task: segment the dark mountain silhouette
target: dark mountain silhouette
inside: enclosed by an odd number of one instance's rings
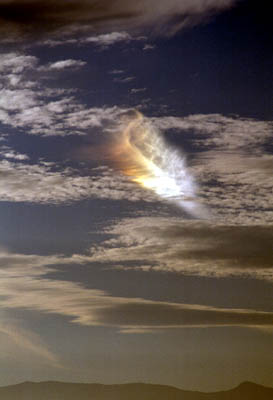
[[[242,383],[236,388],[226,391],[211,393],[205,393],[181,390],[173,387],[168,386],[137,383],[117,385],[87,384],[52,382],[42,382],[40,383],[27,382],[11,386],[0,387],[0,400],[273,400],[273,388],[266,387],[249,382]]]

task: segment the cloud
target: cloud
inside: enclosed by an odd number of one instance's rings
[[[251,155],[226,153],[218,152],[208,152],[204,153],[197,158],[191,172],[194,176],[198,176],[199,188],[199,196],[207,201],[216,220],[226,223],[257,225],[262,224],[268,225],[273,224],[273,214],[271,205],[272,201],[271,189],[273,184],[273,180],[271,172],[273,167],[273,157],[269,155]]]
[[[116,75],[122,74],[126,71],[122,70],[119,70],[115,69],[108,72],[111,74]]]
[[[19,53],[3,53],[0,58],[0,70],[2,73],[0,79],[0,122],[11,127],[19,129],[25,129],[27,133],[46,136],[58,135],[63,136],[74,134],[87,134],[89,129],[93,127],[99,128],[108,124],[118,120],[125,111],[117,107],[95,107],[91,108],[79,103],[75,97],[71,95],[72,91],[60,88],[50,89],[41,83],[42,81],[37,79],[46,73],[46,77],[51,76],[57,73],[71,68],[73,69],[82,67],[86,64],[84,61],[69,59],[58,61],[45,65],[39,65],[39,60],[35,57],[23,55]]]
[[[188,144],[192,151],[186,166],[197,186],[196,199],[202,209],[209,208],[211,217],[223,224],[247,224],[252,225],[273,223],[273,214],[271,205],[272,171],[272,156],[269,151],[272,129],[272,122],[247,118],[229,117],[219,114],[197,115],[176,118],[172,116],[144,118],[154,129],[164,133],[167,143],[170,132],[176,143]],[[68,59],[41,66],[38,58],[16,52],[3,53],[0,58],[0,123],[28,134],[46,136],[88,135],[92,128],[101,133],[101,149],[88,147],[88,151],[105,165],[112,166],[105,149],[109,149],[109,144],[126,126],[126,117],[133,111],[115,106],[107,107],[89,107],[79,101],[74,94],[73,89],[48,88],[41,77],[51,79],[60,71],[64,74],[66,69],[83,66],[85,61]],[[118,193],[110,189],[108,193],[109,198],[129,198],[128,189],[128,182],[122,181],[120,176],[116,178],[120,189]],[[130,82],[133,77],[121,77],[122,70],[111,71],[117,82],[124,83]],[[20,161],[21,156],[11,149],[3,157]],[[137,191],[134,198],[143,199],[147,196],[147,202],[151,199],[147,191]],[[12,190],[9,198],[20,198]],[[144,88],[133,88],[130,93],[136,93]],[[101,191],[105,197],[109,186],[107,182],[105,190]],[[85,188],[84,197],[89,192],[94,194],[93,189],[89,191]],[[16,174],[20,173],[17,165]],[[69,198],[75,198],[74,194]],[[101,182],[107,178],[103,177]]]
[[[34,68],[38,61],[36,57],[27,55],[21,54],[17,52],[11,52],[9,53],[2,53],[0,59],[0,71],[3,73],[11,73],[15,74],[17,73],[21,73],[26,69],[30,69]]]
[[[134,76],[130,76],[131,77],[118,78],[116,78],[115,77],[114,82],[123,83],[128,83],[136,79],[135,78]]]
[[[8,146],[4,145],[0,146],[0,156],[4,157],[3,158],[15,160],[22,161],[29,160],[29,157],[25,154],[23,154],[16,152]]]
[[[53,204],[66,203],[82,200],[88,198],[96,198],[113,200],[144,201],[156,201],[155,197],[151,193],[150,195],[132,183],[125,177],[106,167],[98,169],[91,170],[89,176],[80,176],[78,172],[68,168],[56,171],[57,165],[50,166],[45,163],[33,164],[22,163],[20,157],[14,153],[16,161],[4,160],[0,161],[0,201],[26,202],[41,203],[45,204],[49,203]]]
[[[45,256],[14,254],[0,252],[0,259],[0,274],[1,278],[0,283],[1,307],[7,309],[23,309],[65,316],[73,323],[89,326],[109,326],[114,327],[124,332],[146,331],[152,331],[156,329],[217,326],[269,327],[273,322],[273,313],[244,309],[219,308],[192,304],[184,304],[147,300],[140,298],[115,297],[102,290],[88,289],[77,283],[73,282],[50,279],[46,276],[53,265],[64,264],[73,264],[85,263],[89,261],[88,257],[75,255],[69,258],[58,256]]]
[[[236,0],[168,0],[143,0],[135,2],[129,2],[125,0],[114,0],[110,2],[106,0],[72,0],[68,2],[64,0],[55,1],[51,0],[0,0],[0,16],[1,36],[5,38],[13,36],[30,35],[35,37],[44,33],[53,32],[66,28],[74,31],[79,27],[86,32],[94,30],[114,30],[118,27],[125,29],[153,27],[154,31],[170,35],[185,27],[194,25],[199,23],[209,16],[226,9],[235,4]]]
[[[51,63],[46,67],[42,67],[46,70],[48,69],[51,70],[62,70],[68,68],[79,68],[87,64],[86,62],[79,60],[67,59],[65,60],[59,61],[52,63]]]
[[[153,50],[157,47],[155,46],[157,45],[145,44],[143,48],[144,51],[148,51]]]
[[[271,226],[225,226],[173,218],[152,218],[144,217],[123,220],[114,224],[104,231],[111,237],[98,246],[91,248],[91,258],[94,262],[107,263],[121,269],[134,268],[142,270],[159,270],[195,276],[214,277],[245,277],[273,281],[272,266],[273,262],[272,249],[273,231]]]
[[[234,117],[228,117],[218,114],[203,115],[199,114],[181,118],[177,117],[167,117],[152,118],[152,122],[159,130],[164,131],[167,138],[169,129],[178,142],[184,141],[192,147],[190,171],[195,178],[199,185],[198,194],[200,200],[210,207],[211,215],[219,222],[227,224],[273,224],[273,214],[271,204],[271,188],[273,184],[273,179],[270,173],[272,166],[272,156],[269,151],[270,142],[272,134],[272,121],[261,121],[253,119]]]
[[[193,135],[191,142],[196,151],[213,150],[237,151],[241,150],[248,151],[254,150],[255,151],[263,149],[263,146],[271,139],[273,125],[271,121],[261,121],[251,118],[229,117],[219,114],[196,114],[183,117],[175,117],[169,116],[152,118],[152,121],[158,129],[165,130],[174,129],[179,130],[180,135]]]
[[[50,39],[41,40],[35,43],[44,46],[54,47],[58,46],[71,45],[81,46],[86,45],[93,45],[98,47],[102,50],[103,49],[108,49],[108,47],[117,44],[124,43],[128,43],[132,41],[146,40],[146,37],[142,36],[131,36],[128,32],[122,31],[113,32],[101,34],[94,34],[90,37],[87,30],[85,29],[85,35],[76,38],[73,38],[73,32],[67,33],[68,37],[64,36],[61,40],[54,36]]]
[[[92,43],[99,46],[107,46],[105,47],[121,42],[128,42],[132,40],[133,38],[126,32],[110,32],[112,33],[103,34],[95,36],[91,36],[84,39],[81,43]]]
[[[148,89],[144,88],[132,88],[130,92],[133,94],[138,93],[144,92]]]

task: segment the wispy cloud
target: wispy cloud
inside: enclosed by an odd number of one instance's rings
[[[26,202],[41,203],[51,203],[55,204],[62,203],[68,203],[72,201],[77,201],[88,198],[97,198],[113,200],[144,201],[151,201],[155,200],[155,196],[149,195],[132,183],[125,177],[106,167],[99,170],[90,171],[90,175],[80,176],[77,172],[69,168],[56,171],[57,165],[48,165],[44,163],[36,164],[30,164],[18,161],[18,155],[16,162],[8,160],[4,160],[0,161],[0,173],[1,177],[0,186],[0,201]],[[15,158],[17,153],[14,153]]]
[[[22,154],[15,151],[8,146],[3,145],[5,146],[0,146],[0,156],[6,159],[16,160],[21,161],[29,160],[29,158],[26,154]]]
[[[271,205],[272,169],[272,155],[268,152],[272,131],[272,122],[247,118],[229,117],[218,114],[202,115],[198,114],[184,117],[176,117],[172,116],[145,118],[151,126],[164,133],[167,140],[170,129],[177,141],[188,143],[193,150],[187,168],[197,184],[198,190],[196,201],[210,209],[210,213],[216,221],[225,224],[273,224],[273,214]],[[0,60],[0,120],[3,124],[29,134],[46,136],[88,135],[92,127],[101,132],[105,148],[109,148],[109,142],[123,130],[129,110],[115,106],[107,107],[89,107],[79,101],[71,90],[46,87],[45,81],[37,78],[45,75],[54,78],[54,74],[65,73],[66,69],[84,67],[85,61],[69,59],[58,61],[42,66],[36,57],[14,52],[2,54]],[[108,192],[110,198],[131,198],[128,194],[128,182],[117,177],[119,193],[115,195],[112,189]],[[133,82],[133,77],[121,76],[122,70],[111,70],[115,81],[122,84]],[[23,156],[11,149],[1,156],[7,159],[21,161]],[[78,178],[78,182],[84,179],[84,196],[93,195],[95,191],[86,189],[88,178]],[[100,163],[111,166],[111,162],[104,155],[102,150],[95,157],[101,156]],[[17,185],[11,185],[6,181],[7,187],[12,188],[8,198],[19,199],[18,192],[14,197],[14,189]],[[136,191],[134,197],[150,200],[148,193]],[[11,177],[8,164],[1,164],[1,168],[6,171],[6,176]],[[53,171],[43,171],[38,167],[40,176],[47,176]],[[132,88],[130,93],[135,94],[146,88]],[[14,173],[21,176],[20,168],[28,168],[16,166]],[[105,197],[109,187],[108,183],[102,192]],[[2,187],[2,198],[6,198],[7,193]],[[23,195],[23,201],[34,198]],[[68,184],[68,177],[66,172],[64,180]],[[70,199],[81,198],[71,194]],[[73,180],[78,173],[74,171]],[[100,182],[105,182],[105,175]],[[92,154],[95,150],[89,149]],[[31,77],[36,74],[36,79]],[[12,179],[18,179],[14,175]],[[57,201],[61,198],[57,195]]]
[[[110,32],[112,33],[103,34],[95,36],[92,36],[88,37],[81,41],[81,43],[92,43],[99,46],[108,46],[113,45],[120,42],[128,42],[132,40],[133,40],[132,36],[126,32]]]
[[[73,30],[69,36],[69,32],[62,38],[58,40],[58,34],[54,36],[50,39],[41,40],[35,43],[43,46],[54,47],[68,45],[81,46],[88,45],[92,45],[100,48],[100,50],[105,50],[114,45],[119,44],[126,44],[133,41],[145,40],[147,37],[139,36],[131,36],[128,32],[124,31],[117,31],[106,33],[100,34],[96,34],[88,35],[88,29],[85,29],[85,35],[81,35],[81,36],[73,39]]]
[[[273,280],[272,267],[273,259],[271,250],[273,235],[271,226],[225,226],[184,220],[173,218],[144,218],[127,219],[115,223],[105,231],[111,238],[106,240],[99,245],[91,249],[91,258],[94,262],[109,263],[118,268],[125,269],[135,268],[142,270],[159,270],[190,275],[213,277],[246,277],[257,279]]]
[[[112,326],[124,332],[151,331],[158,329],[193,327],[222,326],[269,327],[273,324],[273,313],[244,309],[216,308],[216,307],[155,301],[138,298],[115,297],[104,291],[93,289],[88,289],[77,283],[59,280],[49,279],[47,275],[50,265],[78,263],[89,262],[88,257],[75,256],[68,258],[57,256],[41,256],[4,253],[0,252],[0,264],[6,266],[0,270],[1,279],[0,294],[2,298],[1,307],[8,309],[18,309],[33,310],[44,313],[51,313],[66,316],[73,323],[90,326]],[[51,356],[46,351],[45,356]]]
[[[242,150],[246,151],[255,150],[255,152],[259,149],[271,138],[273,125],[271,121],[261,121],[249,118],[229,117],[219,114],[196,114],[185,117],[174,117],[170,116],[154,118],[152,120],[157,127],[162,130],[174,129],[179,130],[180,135],[192,135],[191,143],[195,146],[195,150],[214,150],[237,151]]]
[[[157,45],[145,44],[143,48],[144,51],[148,51],[153,50],[157,47],[155,46]]]
[[[235,117],[228,117],[217,114],[209,115],[191,115],[183,118],[175,117],[168,117],[153,118],[152,121],[159,130],[167,131],[171,128],[176,135],[178,142],[182,139],[190,144],[193,149],[190,171],[199,183],[199,196],[209,207],[216,220],[226,224],[273,224],[273,214],[271,204],[271,188],[273,184],[273,180],[271,172],[272,168],[272,156],[268,151],[272,133],[272,121],[264,121]]]
[[[0,5],[1,35],[7,38],[16,37],[23,34],[36,37],[40,34],[58,31],[63,34],[64,29],[73,31],[81,29],[85,33],[98,29],[106,31],[116,30],[116,28],[141,30],[147,27],[152,28],[155,32],[163,34],[174,34],[182,28],[198,24],[206,18],[228,8],[234,4],[236,0],[168,0],[143,0],[136,2],[130,2],[123,0],[108,1],[104,0],[97,1],[93,0],[68,1],[62,0],[56,2],[41,0],[36,1],[22,0],[9,1],[1,0]]]
[[[144,92],[148,89],[144,88],[132,88],[130,92],[133,94]]]
[[[69,68],[78,68],[82,67],[87,64],[86,62],[79,60],[69,59],[65,59],[67,60],[63,60],[48,64],[48,66],[41,67],[42,70],[61,70]]]
[[[122,74],[126,71],[122,70],[115,69],[108,72],[111,74],[116,75]]]
[[[64,136],[74,134],[87,134],[87,130],[93,127],[101,127],[105,123],[113,123],[124,111],[117,107],[90,108],[78,102],[76,98],[72,96],[70,91],[60,88],[50,89],[42,85],[39,79],[31,79],[31,75],[54,74],[64,70],[83,67],[86,63],[81,60],[68,59],[54,62],[46,65],[39,65],[39,60],[35,57],[22,55],[18,53],[6,53],[1,56],[0,65],[0,70],[2,73],[0,80],[0,122],[7,125],[17,128],[26,129],[27,133],[45,136],[59,135]]]
[[[27,69],[31,69],[34,68],[37,63],[38,59],[36,57],[27,55],[21,54],[17,52],[11,52],[9,53],[4,54],[6,53],[1,54],[0,61],[0,71],[3,73],[8,73],[19,74],[23,72]]]
[[[128,83],[136,79],[135,78],[134,76],[128,76],[130,77],[126,77],[120,78],[122,77],[116,78],[115,77],[114,82],[121,83]]]

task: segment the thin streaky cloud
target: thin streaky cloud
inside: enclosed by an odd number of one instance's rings
[[[105,291],[93,289],[88,289],[79,283],[59,280],[50,279],[46,276],[51,269],[61,263],[75,265],[89,263],[88,256],[75,255],[71,257],[26,255],[0,252],[0,263],[6,266],[0,270],[1,279],[0,294],[2,298],[1,305],[5,310],[12,309],[22,309],[35,311],[42,313],[56,314],[68,317],[71,323],[87,326],[110,326],[122,331],[134,330],[138,327],[149,332],[155,329],[167,329],[193,327],[216,327],[227,326],[262,327],[269,329],[273,324],[273,314],[269,312],[258,311],[247,309],[220,308],[195,304],[187,304],[148,300],[139,298],[116,297]]]

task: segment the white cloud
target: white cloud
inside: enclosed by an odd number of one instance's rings
[[[48,66],[42,67],[39,69],[44,70],[61,70],[69,68],[79,68],[85,66],[87,63],[85,61],[79,60],[69,59],[65,59],[67,60],[63,60],[55,62],[48,64]]]
[[[71,38],[69,37],[75,33],[73,30],[70,32],[68,31],[66,35],[68,38],[64,37],[60,40],[52,38],[53,39],[42,40],[38,42],[39,45],[53,47],[68,45],[72,44],[77,46],[88,45],[93,45],[99,47],[102,49],[107,49],[111,46],[122,43],[128,43],[132,41],[142,41],[148,39],[143,36],[131,36],[128,32],[124,31],[116,31],[108,33],[88,35],[88,29],[83,28],[79,30],[83,30],[85,34],[76,39]]]
[[[87,198],[99,198],[103,199],[137,201],[141,200],[148,201],[155,201],[155,196],[149,195],[143,190],[123,176],[106,167],[99,175],[96,171],[90,171],[90,175],[86,176],[79,176],[76,171],[69,169],[59,170],[61,171],[52,170],[51,165],[43,163],[37,164],[28,164],[19,162],[21,157],[17,158],[15,153],[16,162],[5,160],[0,161],[0,173],[1,177],[0,186],[0,201],[26,202],[43,203],[59,203],[77,201]]]
[[[192,135],[192,143],[196,148],[196,150],[201,149],[203,150],[208,149],[212,150],[219,149],[229,151],[248,150],[255,149],[255,153],[267,140],[271,139],[273,125],[271,121],[262,121],[251,119],[237,117],[233,118],[224,116],[220,114],[194,114],[183,118],[170,116],[154,118],[152,120],[156,127],[161,130],[178,129],[183,133]]]
[[[29,56],[16,52],[11,52],[9,53],[2,53],[0,56],[0,71],[1,73],[16,74],[20,74],[24,72],[25,70],[29,69],[33,69],[37,64],[38,60],[37,58],[33,56]]]
[[[153,50],[157,47],[155,45],[147,44],[145,44],[143,48],[144,51],[148,51]]]
[[[122,70],[115,69],[108,72],[111,74],[116,75],[122,74],[126,71]]]
[[[132,40],[133,40],[132,36],[126,32],[110,32],[112,33],[103,34],[95,36],[91,36],[86,38],[81,41],[83,43],[92,43],[99,46],[107,46],[105,47],[121,42],[128,42]]]
[[[1,147],[0,148],[0,154],[3,158],[17,160],[22,161],[27,160],[30,158],[25,154],[23,154],[16,152],[8,147],[9,146],[3,146]]]
[[[39,102],[36,95],[33,91],[29,89],[13,90],[6,89],[2,89],[0,92],[0,109],[6,111],[12,111],[23,110],[31,108],[39,104]]]
[[[116,78],[115,77],[114,82],[123,83],[128,83],[136,79],[135,78],[134,76],[130,76],[128,77],[120,78]]]
[[[273,184],[272,175],[272,156],[267,153],[267,146],[270,142],[272,134],[272,121],[264,121],[235,117],[226,117],[219,114],[209,115],[192,115],[183,118],[175,117],[152,118],[152,123],[160,130],[176,129],[177,140],[182,137],[194,148],[190,171],[199,184],[199,198],[211,209],[211,213],[217,221],[228,224],[273,224],[273,214],[271,204],[271,188]]]
[[[174,128],[177,139],[188,141],[194,150],[191,159],[190,172],[199,186],[198,201],[211,208],[211,215],[219,222],[230,224],[250,224],[273,223],[273,216],[271,202],[272,175],[270,171],[272,164],[271,156],[266,153],[267,146],[270,142],[272,131],[272,122],[213,114],[206,115],[198,114],[181,118],[171,116],[150,118],[149,123],[160,131],[167,131]],[[77,101],[72,92],[60,88],[50,89],[40,86],[39,80],[31,80],[30,76],[33,69],[39,74],[44,67],[51,75],[60,69],[62,72],[67,67],[82,64],[81,60],[64,60],[45,66],[40,66],[37,58],[13,52],[2,55],[0,62],[1,77],[0,82],[3,86],[0,90],[0,122],[17,129],[23,129],[26,133],[45,136],[87,135],[93,127],[102,132],[106,148],[110,138],[124,128],[125,121],[124,117],[129,110],[116,107],[95,107],[89,108]],[[105,198],[128,198],[128,182],[122,181],[118,178],[120,190],[116,193],[107,183],[105,189],[100,191]],[[89,178],[78,178],[77,185],[85,186],[80,192],[87,196],[98,196],[98,192],[87,188]],[[19,199],[18,184],[7,185],[12,189],[10,194],[2,189],[2,198]],[[132,81],[133,77],[118,77],[122,70],[113,70],[116,82],[125,83]],[[134,187],[135,198],[151,200],[150,194]],[[53,192],[57,201],[61,201],[61,194],[55,189],[45,196],[45,201],[54,201]],[[10,149],[4,157],[20,161],[21,157]],[[68,192],[70,185],[66,174],[65,181],[69,186],[63,199],[83,198],[73,194],[69,197]],[[26,192],[20,192],[24,201],[31,201],[35,197]],[[130,93],[136,93],[146,88],[132,88]],[[45,195],[42,189],[41,194],[36,197],[38,202]],[[18,165],[15,173],[20,174]],[[17,178],[9,175],[12,180]]]
[[[228,224],[245,224],[254,225],[261,224],[266,225],[273,224],[272,199],[271,189],[273,185],[273,180],[271,172],[273,167],[273,157],[269,155],[261,155],[257,150],[257,155],[248,155],[241,153],[227,153],[218,151],[216,152],[204,152],[196,159],[191,171],[199,183],[199,196],[204,199],[209,206],[216,220]]]
[[[132,88],[130,92],[132,93],[132,94],[144,92],[148,89],[145,88],[133,88],[133,90]]]
[[[17,128],[25,129],[27,133],[46,136],[64,136],[74,134],[87,134],[89,129],[93,127],[101,127],[105,124],[116,124],[119,117],[126,111],[117,107],[89,108],[78,102],[76,98],[71,95],[72,90],[58,89],[50,89],[41,86],[40,81],[29,78],[29,72],[36,66],[35,72],[41,74],[45,71],[52,74],[58,71],[62,71],[68,68],[80,67],[86,64],[82,61],[69,59],[56,62],[43,66],[39,66],[38,61],[35,57],[22,56],[16,53],[4,54],[2,65],[3,73],[0,78],[0,84],[2,81],[2,89],[0,86],[0,122],[7,125]],[[10,71],[14,72],[11,78]]]

